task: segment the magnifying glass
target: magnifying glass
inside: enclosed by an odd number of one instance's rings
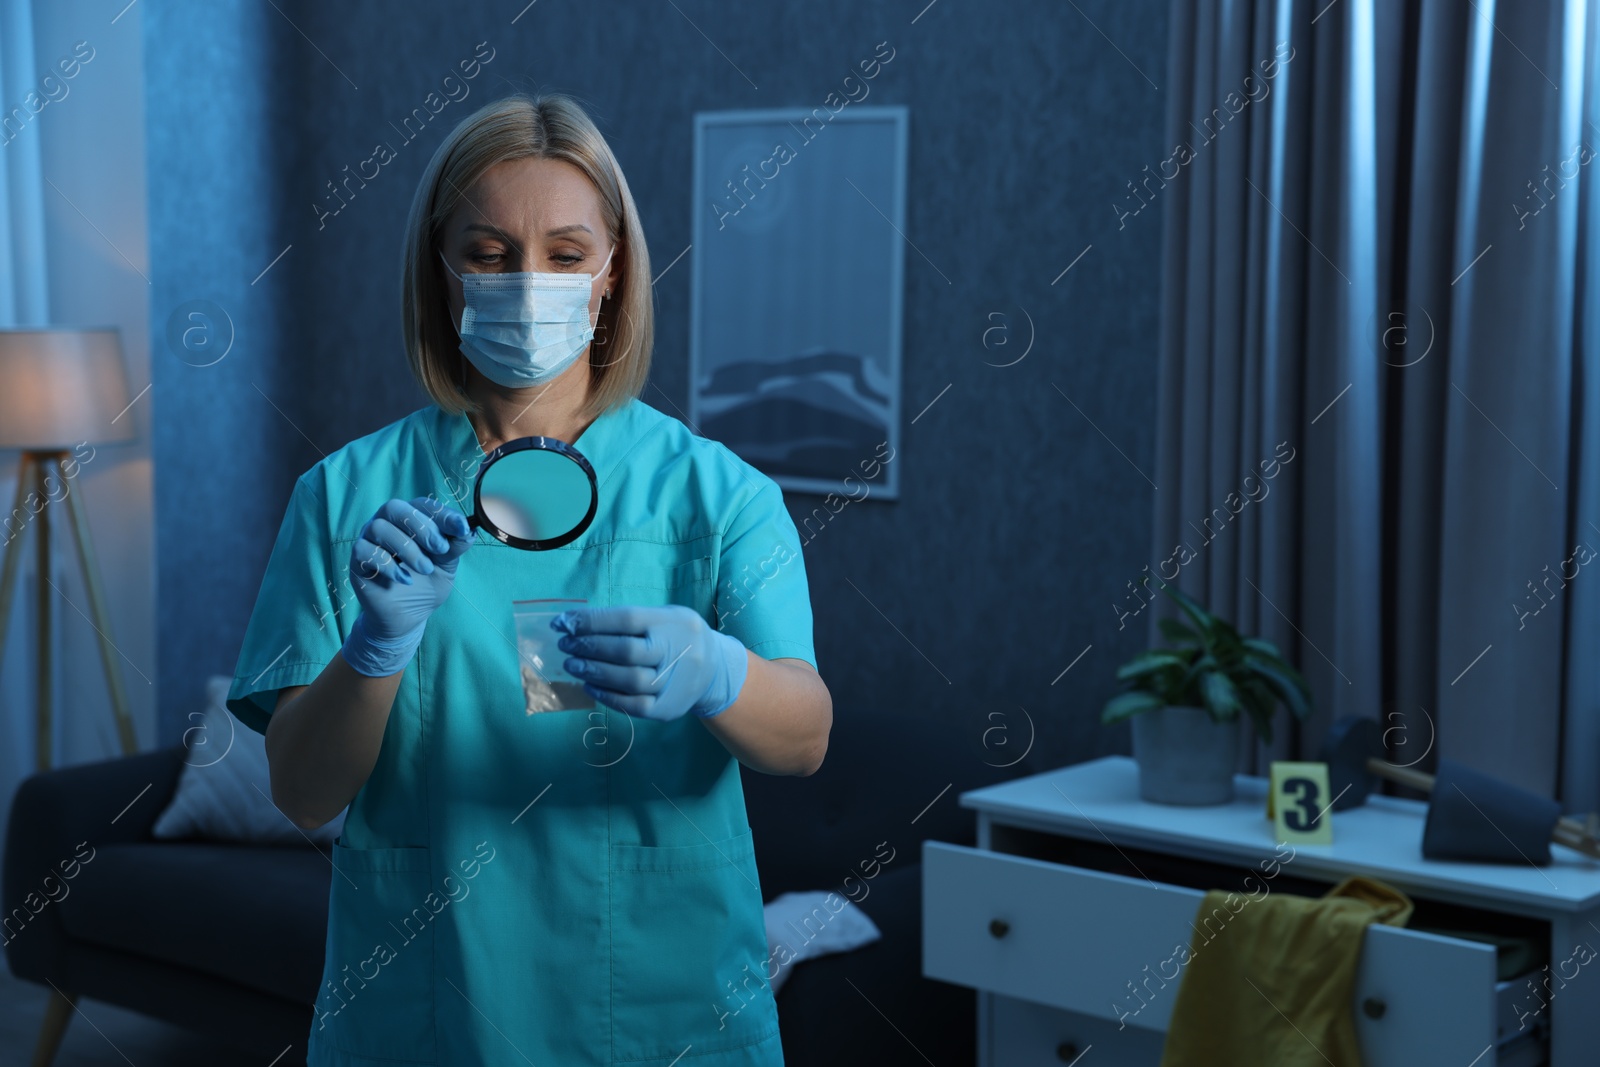
[[[485,456],[475,484],[469,529],[483,529],[505,545],[528,550],[546,550],[561,547],[578,538],[593,522],[598,504],[597,478],[589,461],[574,446],[553,437],[533,436],[507,441]]]

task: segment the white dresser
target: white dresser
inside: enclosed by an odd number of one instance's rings
[[[1351,1004],[1366,1067],[1596,1067],[1600,1056],[1600,862],[1554,845],[1554,863],[1544,868],[1423,861],[1420,850],[1425,805],[1376,795],[1360,808],[1334,813],[1334,845],[1277,846],[1265,812],[1266,780],[1240,775],[1233,805],[1184,809],[1139,801],[1136,765],[1127,757],[1108,757],[962,794],[960,804],[978,813],[977,848],[924,842],[924,975],[978,989],[980,1067],[1057,1067],[1082,1059],[1085,1066],[1157,1067],[1183,969],[1171,962],[1177,946],[1190,944],[1203,891],[1212,887],[1258,898],[1275,891],[1316,896],[1351,874],[1372,876],[1405,891],[1418,905],[1409,927],[1369,926]],[[1532,939],[1550,948],[1549,967],[1497,982],[1496,949],[1482,940],[1418,931],[1427,926]]]

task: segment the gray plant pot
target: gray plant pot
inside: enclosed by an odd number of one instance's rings
[[[1169,706],[1131,716],[1133,753],[1139,768],[1139,796],[1147,802],[1186,806],[1227,805],[1234,797],[1233,774],[1237,759],[1241,717],[1230,723],[1217,723],[1203,707]]]

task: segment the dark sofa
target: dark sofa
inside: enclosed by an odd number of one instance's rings
[[[323,954],[331,865],[312,847],[156,841],[150,830],[175,789],[185,750],[175,747],[120,759],[48,771],[25,780],[14,799],[5,844],[3,903],[7,961],[15,977],[129,1008],[271,1059],[292,1048],[277,1064],[303,1063]],[[927,735],[926,722],[836,722],[824,768],[809,778],[774,777],[743,770],[747,804],[766,899],[788,890],[828,890],[852,897],[883,932],[882,940],[857,951],[799,963],[777,996],[787,1062],[791,1067],[934,1063],[959,1067],[975,1061],[975,1001],[971,991],[921,977],[921,841],[925,838],[971,843],[973,819],[956,805],[956,793],[996,774],[965,752],[933,753],[906,740]],[[55,995],[40,1037],[46,1045],[71,1022],[72,1008]]]

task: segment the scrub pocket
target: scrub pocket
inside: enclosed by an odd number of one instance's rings
[[[614,605],[632,604],[650,606],[677,604],[693,608],[707,619],[711,619],[714,600],[716,559],[709,553],[709,539],[701,538],[691,542],[672,544],[624,540],[612,542],[609,572],[610,603]]]
[[[435,1058],[435,1022],[432,981],[435,905],[440,911],[447,901],[431,890],[428,848],[354,849],[336,841],[333,846],[334,872],[331,885],[325,962],[312,1025],[312,1036],[351,1054],[383,1062],[432,1063]]]
[[[762,901],[750,830],[735,836],[683,846],[612,845],[608,851],[612,892],[611,916],[612,1036],[616,1061],[672,1061],[692,1045],[690,1057],[752,1044],[778,1032],[778,1019],[770,986]]]

